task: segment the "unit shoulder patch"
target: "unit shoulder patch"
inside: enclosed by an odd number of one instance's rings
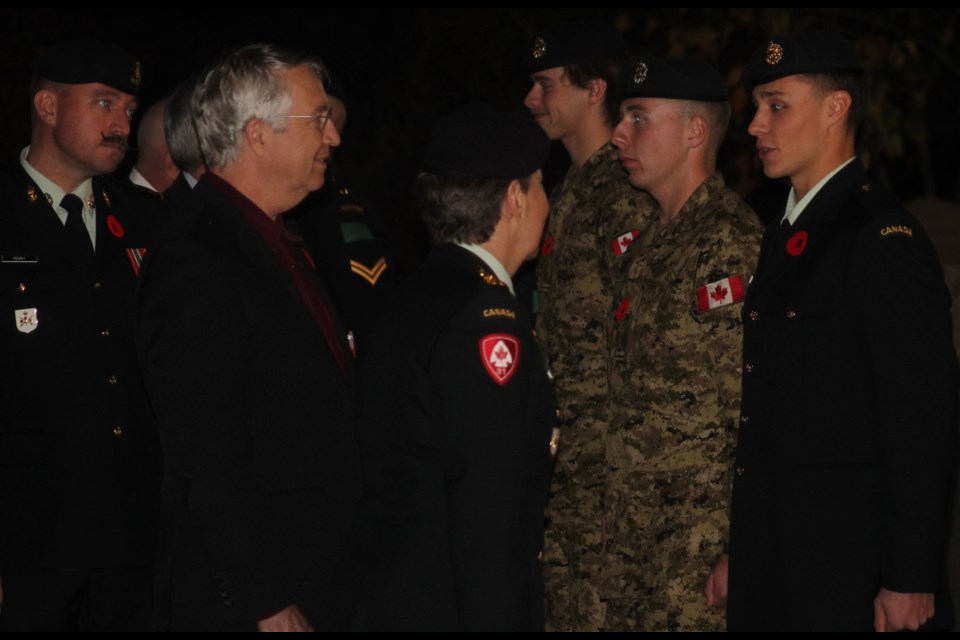
[[[493,380],[500,385],[506,384],[512,377],[517,370],[520,359],[520,342],[516,337],[506,334],[490,334],[480,339],[479,345],[481,358],[484,368]]]

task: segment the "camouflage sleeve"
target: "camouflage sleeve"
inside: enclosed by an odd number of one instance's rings
[[[620,283],[620,278],[629,261],[624,254],[628,251],[628,245],[640,233],[646,230],[649,224],[657,219],[658,205],[646,192],[632,187],[624,177],[623,182],[610,186],[600,204],[602,213],[597,237],[598,249],[608,268],[612,286],[617,287]],[[623,243],[616,247],[618,240]]]
[[[738,422],[740,410],[742,375],[749,375],[749,371],[743,362],[742,350],[743,330],[741,316],[744,293],[757,264],[760,248],[761,228],[753,219],[739,216],[720,228],[701,253],[698,274],[698,313],[703,324],[704,347],[710,354],[718,401],[718,432],[721,441],[710,448],[715,473],[711,474],[715,509],[713,520],[724,546],[729,534],[729,505],[732,488]],[[721,293],[727,293],[729,302],[703,311],[704,297],[718,299]],[[724,548],[717,548],[716,556],[722,552]]]

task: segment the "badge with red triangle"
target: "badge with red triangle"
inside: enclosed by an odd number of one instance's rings
[[[520,344],[516,337],[506,334],[492,334],[482,337],[479,344],[481,359],[486,370],[496,383],[502,385],[506,384],[516,371],[520,357]]]
[[[633,241],[639,234],[639,229],[635,229],[627,232],[617,237],[612,241],[613,251],[615,256],[620,256],[628,250]]]

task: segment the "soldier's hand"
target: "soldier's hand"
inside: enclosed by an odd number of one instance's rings
[[[707,580],[704,590],[708,606],[716,608],[721,608],[726,605],[728,589],[728,554],[722,554],[713,567]]]
[[[916,630],[934,615],[934,593],[908,593],[896,592],[881,588],[874,602],[875,615],[874,626],[876,632],[910,630]]]

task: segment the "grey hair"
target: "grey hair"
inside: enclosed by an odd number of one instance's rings
[[[260,43],[246,46],[232,52],[201,74],[196,88],[192,94],[192,112],[198,140],[207,165],[212,168],[223,168],[233,163],[239,154],[244,128],[253,118],[269,122],[274,131],[285,131],[286,123],[282,116],[289,110],[292,99],[290,89],[280,76],[282,72],[298,67],[307,67],[315,73],[320,84],[328,82],[328,71],[319,59],[308,54],[286,50],[274,45]]]
[[[203,154],[200,149],[193,118],[191,105],[193,92],[197,84],[198,77],[192,77],[185,81],[177,87],[165,107],[163,123],[165,137],[171,158],[175,165],[183,171],[194,172],[201,168],[204,164]]]
[[[501,208],[513,179],[490,179],[467,177],[449,177],[421,171],[417,179],[417,189],[422,216],[433,244],[440,244],[454,242],[481,244],[490,239],[501,216]],[[531,181],[529,176],[517,180],[524,193],[528,191]]]

